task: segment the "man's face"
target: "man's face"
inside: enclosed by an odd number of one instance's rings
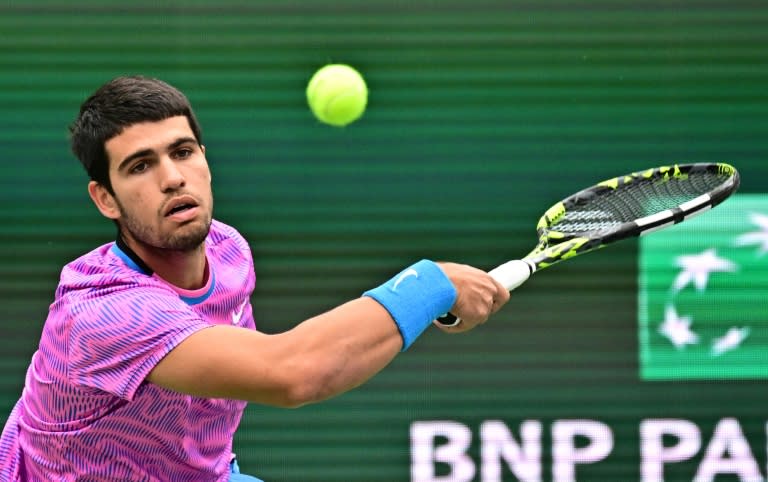
[[[189,251],[199,247],[207,235],[211,224],[213,203],[211,187],[211,177],[204,150],[197,142],[185,116],[176,116],[161,121],[135,124],[125,129],[118,135],[108,140],[105,145],[109,161],[109,172],[117,210],[113,217],[119,223],[122,235],[127,239],[148,247],[182,251]]]

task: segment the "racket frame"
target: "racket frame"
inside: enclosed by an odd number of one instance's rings
[[[537,223],[537,232],[539,240],[535,248],[523,258],[532,268],[532,272],[552,265],[558,262],[602,247],[617,241],[650,233],[684,221],[709,210],[728,198],[738,188],[740,181],[738,172],[733,166],[723,163],[692,163],[658,167],[636,172],[604,181],[571,195],[549,208]],[[631,221],[625,222],[609,230],[581,233],[577,235],[557,231],[557,224],[565,215],[569,208],[583,204],[607,191],[612,191],[623,185],[639,181],[657,180],[663,182],[671,178],[683,178],[689,174],[703,171],[713,171],[725,177],[725,181],[709,192],[682,203],[676,207],[668,209]]]

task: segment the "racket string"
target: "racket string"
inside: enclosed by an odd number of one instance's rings
[[[631,182],[624,182],[613,188],[590,192],[588,196],[575,196],[567,207],[565,214],[559,221],[546,229],[565,234],[577,235],[588,233],[611,231],[624,223],[674,208],[701,195],[709,192],[722,184],[727,177],[711,170],[697,171],[693,170],[683,176],[673,177],[631,178]]]

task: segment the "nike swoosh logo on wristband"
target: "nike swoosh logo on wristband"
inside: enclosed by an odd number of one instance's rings
[[[414,268],[409,268],[400,275],[397,279],[393,285],[392,290],[396,291],[399,285],[407,278],[412,276],[418,278],[418,273]]]

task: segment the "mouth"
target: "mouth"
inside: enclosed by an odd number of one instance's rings
[[[165,207],[164,212],[164,217],[171,217],[194,209],[199,206],[195,199],[190,196],[180,196],[169,201]]]

